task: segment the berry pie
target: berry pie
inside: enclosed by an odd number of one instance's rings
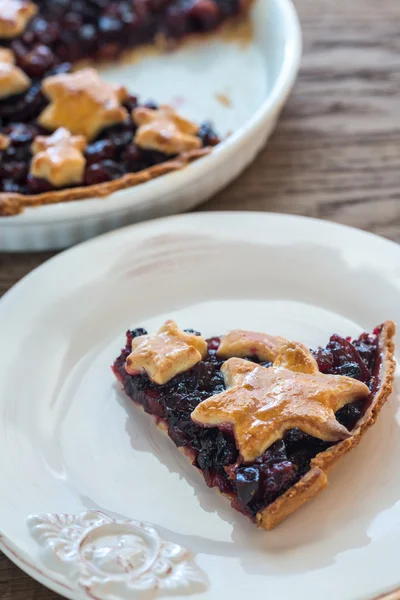
[[[379,412],[392,390],[395,370],[394,345],[395,324],[388,320],[371,333],[364,333],[356,339],[332,335],[326,347],[311,350],[299,342],[251,331],[233,330],[220,337],[206,339],[194,330],[182,330],[171,320],[165,323],[156,334],[149,334],[143,329],[128,330],[126,344],[112,368],[127,395],[147,412],[201,472],[208,486],[215,487],[231,501],[232,507],[244,514],[263,529],[271,529],[324,488],[328,484],[327,473],[343,455],[357,445],[368,428],[374,424]]]
[[[118,60],[124,53],[146,43],[170,48],[189,36],[216,30],[222,25],[244,17],[248,12],[251,0],[38,0],[0,0],[0,216],[16,215],[26,207],[107,195],[116,190],[133,186],[184,167],[193,161],[209,153],[220,140],[209,122],[193,123],[175,112],[171,107],[152,102],[142,103],[122,85],[112,85],[102,80],[96,69],[91,66],[75,70],[83,60],[92,62]]]

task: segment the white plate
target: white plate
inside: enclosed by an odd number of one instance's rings
[[[185,115],[198,121],[211,118],[220,134],[234,133],[216,148],[211,155],[191,165],[182,171],[164,176],[134,188],[119,191],[104,199],[93,199],[31,209],[18,216],[0,218],[0,250],[39,250],[49,248],[62,248],[84,240],[114,228],[134,222],[187,210],[207,199],[234,179],[254,158],[272,131],[297,74],[301,51],[301,34],[296,14],[290,0],[257,0],[250,15],[254,38],[245,44],[217,37],[204,44],[189,44],[170,54],[148,56],[136,64],[103,70],[102,74],[107,80],[121,82],[144,99],[151,97],[160,102],[173,104]],[[216,97],[223,94],[233,102],[231,107],[224,106]]]
[[[151,598],[156,584],[169,588],[173,598],[192,591],[199,600],[258,598],[313,600],[362,600],[400,585],[398,542],[400,534],[400,481],[397,475],[400,452],[398,396],[393,395],[366,439],[332,472],[329,489],[270,532],[260,531],[213,490],[207,488],[201,476],[171,442],[118,388],[109,367],[122,346],[126,328],[141,325],[153,330],[171,316],[183,327],[193,327],[210,336],[236,327],[260,330],[300,340],[313,347],[325,343],[332,332],[353,336],[390,318],[400,322],[400,250],[396,244],[363,232],[330,223],[298,217],[252,213],[202,213],[164,219],[127,228],[72,249],[50,261],[23,280],[0,301],[0,503],[1,549],[29,574],[56,591],[76,600],[88,598],[80,584],[88,585],[92,594],[101,600],[139,600],[139,583]],[[91,524],[71,517],[90,510],[102,510],[111,522],[95,527],[79,554],[78,541]],[[159,547],[156,534],[134,524],[114,523],[111,519],[149,521],[163,538],[195,554],[195,562],[175,547]],[[68,514],[60,520],[46,516],[26,521],[31,513]],[[86,546],[94,540],[103,551],[92,552]],[[123,544],[118,550],[104,552],[118,540]],[[153,559],[160,551],[164,553],[163,561]]]

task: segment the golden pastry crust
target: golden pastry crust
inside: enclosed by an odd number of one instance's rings
[[[256,514],[256,521],[258,526],[267,530],[272,529],[290,514],[300,507],[327,486],[328,480],[327,474],[342,456],[358,445],[361,439],[369,428],[374,424],[382,407],[392,392],[396,365],[394,354],[394,338],[396,327],[392,321],[385,321],[380,336],[380,345],[382,360],[380,371],[380,385],[369,408],[360,420],[349,438],[333,446],[324,452],[318,454],[311,462],[311,468],[299,481],[265,509]]]
[[[221,342],[216,354],[221,358],[240,357],[244,358],[251,356],[257,356],[260,361],[274,361],[278,354],[281,347],[287,340],[278,336],[272,336],[267,334],[243,330],[231,330],[221,338]]]
[[[135,137],[135,142],[137,146],[144,149],[155,150],[162,152],[168,155],[173,155],[198,149],[201,147],[201,140],[196,135],[199,129],[197,125],[179,115],[172,107],[164,105],[159,108],[154,110],[146,107],[138,107],[132,111],[132,118],[138,127]]]
[[[202,360],[207,355],[207,343],[204,337],[191,334],[181,330],[173,320],[167,320],[155,335],[149,334],[136,337],[132,341],[132,351],[126,360],[126,371],[130,374],[134,375],[141,372],[146,372],[153,381],[160,385],[165,384],[178,374],[188,370]]]
[[[300,344],[287,342],[282,348],[273,366],[266,368],[241,358],[231,357],[221,367],[227,389],[223,392],[200,402],[191,414],[192,420],[200,425],[221,427],[228,424],[232,427],[238,449],[244,462],[251,462],[261,456],[276,441],[282,439],[287,431],[296,428],[322,440],[334,442],[350,437],[348,430],[336,420],[335,413],[346,404],[369,395],[369,389],[364,383],[348,377],[337,375],[327,375],[319,372],[317,364],[310,351]]]
[[[4,151],[5,150],[9,147],[10,141],[9,137],[5,135],[0,133],[0,151]]]
[[[58,190],[54,190],[49,192],[33,195],[26,195],[6,192],[0,193],[0,216],[14,216],[22,212],[27,207],[37,207],[42,205],[46,205],[81,200],[91,198],[105,198],[116,191],[136,186],[169,173],[183,169],[192,162],[207,155],[212,152],[212,147],[205,147],[196,151],[185,153],[178,157],[136,173],[129,173],[118,179],[111,181],[95,185]]]
[[[0,0],[0,38],[13,38],[21,34],[25,29],[30,19],[38,12],[38,6],[29,0]]]
[[[19,67],[15,66],[15,54],[9,49],[0,47],[0,99],[4,99],[13,95],[21,93],[25,91],[29,88],[31,81],[30,79]]]
[[[124,86],[113,85],[101,80],[97,71],[91,68],[86,68],[76,72],[51,76],[44,79],[42,85],[42,90],[51,102],[38,117],[39,124],[51,131],[63,126],[75,135],[84,135],[90,140],[94,138],[105,128],[125,120],[128,115],[127,110],[122,106],[122,102],[128,98],[128,92]]]
[[[84,136],[73,136],[64,128],[59,128],[50,136],[37,136],[32,145],[33,158],[31,162],[30,173],[35,177],[44,179],[50,182],[53,186],[60,187],[81,183],[83,178],[86,161],[83,154],[88,142]]]
[[[278,355],[274,361],[273,366],[288,369],[298,373],[313,375],[314,374],[320,374],[318,365],[311,351],[304,345],[298,342],[285,342],[280,348]]]

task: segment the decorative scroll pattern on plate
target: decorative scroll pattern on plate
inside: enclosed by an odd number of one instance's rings
[[[116,520],[99,511],[88,511],[79,515],[58,514],[43,514],[29,516],[28,523],[30,533],[42,549],[42,560],[47,567],[66,576],[69,582],[76,586],[76,590],[81,595],[102,600],[129,599],[154,597],[157,592],[169,594],[174,593],[199,593],[207,587],[207,577],[194,562],[190,552],[178,545],[161,539],[157,531],[149,524],[133,520]]]

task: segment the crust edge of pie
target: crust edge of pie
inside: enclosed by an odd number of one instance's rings
[[[28,195],[16,193],[0,192],[0,216],[14,216],[20,214],[26,208],[94,198],[98,197],[103,198],[117,191],[138,185],[172,172],[178,171],[184,168],[194,161],[211,153],[213,149],[212,145],[183,153],[174,158],[164,162],[134,173],[128,173],[117,179],[93,185],[61,189],[33,195]]]
[[[367,430],[375,423],[381,409],[392,392],[396,365],[394,354],[395,349],[394,338],[396,327],[393,321],[384,321],[382,331],[379,337],[382,360],[380,371],[381,380],[380,385],[370,406],[358,424],[350,438],[338,443],[327,450],[318,454],[311,462],[311,468],[301,479],[267,507],[256,514],[256,522],[259,527],[268,530],[272,529],[288,516],[325,488],[328,484],[328,473],[335,465],[342,456],[358,445]]]

